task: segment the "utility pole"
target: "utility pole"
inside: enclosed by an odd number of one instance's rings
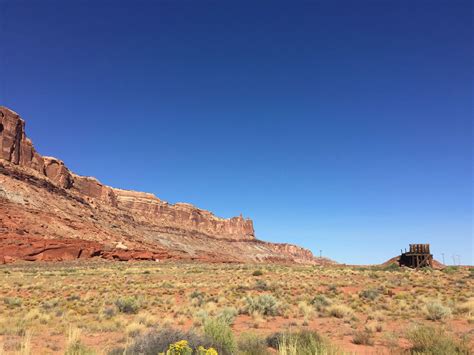
[[[453,263],[453,265],[456,265],[455,255],[452,255]]]
[[[320,258],[322,258],[322,250],[319,250],[320,254]]]
[[[445,255],[443,252],[442,255],[443,265],[445,265]]]
[[[456,255],[458,258],[458,264],[460,267],[461,263],[461,259],[460,255]]]

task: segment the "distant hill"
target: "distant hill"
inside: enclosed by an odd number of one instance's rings
[[[400,256],[396,256],[392,258],[383,263],[382,266],[399,265],[399,260]],[[436,269],[441,269],[445,267],[445,265],[438,261],[434,259],[433,258],[432,264],[433,262],[433,268]]]

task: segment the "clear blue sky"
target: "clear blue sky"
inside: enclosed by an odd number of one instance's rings
[[[452,254],[461,255],[462,263],[473,263],[472,146],[473,52],[472,1],[435,1],[194,1],[0,1],[0,103],[10,107],[27,119],[27,132],[41,154],[61,157],[76,173],[95,176],[111,186],[151,192],[170,202],[186,201],[225,217],[241,214],[253,218],[259,239],[296,243],[345,263],[377,263],[392,257],[411,242],[430,242],[436,258],[452,262]]]

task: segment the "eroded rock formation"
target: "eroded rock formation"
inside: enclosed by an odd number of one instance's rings
[[[31,141],[25,136],[25,122],[14,112],[4,107],[0,107],[0,158],[21,166],[28,167],[38,171],[44,171],[44,162],[42,157],[38,154],[36,152]]]
[[[273,260],[300,262],[315,262],[311,252],[293,245],[265,243],[256,240],[252,221],[241,216],[225,219],[186,203],[168,204],[152,194],[118,189],[104,185],[94,178],[75,175],[61,160],[51,157],[44,157],[36,152],[32,143],[25,135],[25,121],[15,112],[0,106],[0,237],[0,256],[5,260],[19,259],[52,260],[96,256],[113,259],[111,250],[122,255],[119,259],[152,259],[156,256],[204,260],[235,261],[256,261]],[[19,246],[17,254],[13,255],[12,243]],[[119,244],[124,248],[117,248]]]
[[[86,259],[94,257],[100,257],[105,259],[122,261],[135,260],[149,260],[156,261],[168,259],[173,257],[165,249],[157,250],[132,250],[115,248],[95,242],[76,239],[66,239],[58,240],[27,236],[21,238],[9,237],[7,234],[0,237],[0,264],[13,262],[17,260],[36,261],[68,261],[78,259]]]

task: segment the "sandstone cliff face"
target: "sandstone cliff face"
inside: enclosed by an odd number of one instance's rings
[[[44,168],[44,162],[42,158],[34,149],[31,141],[25,137],[25,123],[15,112],[0,106],[0,157],[15,164],[31,168],[38,171],[42,171]]]
[[[210,212],[185,203],[168,204],[152,194],[118,189],[104,185],[94,178],[79,176],[71,172],[61,160],[51,157],[44,157],[37,153],[25,133],[25,122],[14,112],[0,105],[0,213],[0,256],[7,256],[4,250],[12,250],[11,243],[14,239],[23,246],[21,255],[28,255],[28,236],[35,247],[33,255],[42,243],[36,238],[69,240],[34,255],[60,255],[62,246],[68,251],[64,255],[96,255],[113,258],[109,251],[118,245],[131,250],[122,253],[122,260],[134,255],[160,255],[168,257],[228,261],[286,261],[311,263],[315,260],[310,251],[292,245],[266,243],[256,240],[252,221],[241,216],[228,219],[219,218]],[[77,250],[82,244],[75,244],[74,240],[90,241],[97,244],[84,244],[84,253]]]
[[[192,205],[184,203],[177,203],[172,205],[159,199],[152,194],[116,189],[112,189],[116,197],[117,207],[132,211],[142,218],[170,227],[192,231],[214,237],[236,240],[251,240],[255,239],[254,234],[253,222],[249,219],[245,219],[241,216],[228,219],[224,219],[217,217],[208,211],[196,208]]]
[[[271,248],[278,253],[281,254],[289,255],[295,258],[295,259],[306,260],[313,258],[313,255],[311,251],[297,246],[285,243],[281,244],[279,244],[272,243]]]
[[[236,217],[229,219],[222,219],[215,216],[211,213],[188,204],[181,203],[172,205],[162,201],[151,194],[116,189],[103,185],[96,178],[79,176],[71,172],[61,160],[51,157],[43,157],[36,152],[30,140],[25,135],[25,122],[14,112],[4,107],[0,107],[0,124],[1,129],[0,136],[1,158],[17,165],[32,169],[48,178],[61,188],[69,189],[76,193],[115,207],[119,207],[146,218],[152,222],[171,228],[181,229],[218,238],[224,238],[236,240],[248,240],[255,239],[252,220],[246,220],[241,217]]]

